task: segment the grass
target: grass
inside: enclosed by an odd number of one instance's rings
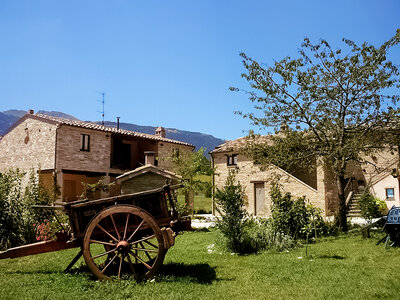
[[[0,260],[0,299],[7,299],[231,299],[397,299],[400,292],[400,283],[397,276],[398,265],[400,265],[400,248],[385,249],[383,245],[375,246],[378,239],[384,235],[380,233],[371,239],[362,239],[360,234],[344,235],[334,238],[327,238],[309,246],[309,257],[305,258],[305,248],[300,248],[287,252],[265,252],[257,255],[241,256],[215,251],[209,255],[207,247],[219,238],[215,230],[191,232],[177,237],[175,246],[169,250],[161,272],[155,281],[138,284],[133,281],[116,281],[100,282],[94,279],[80,260],[71,273],[65,274],[63,270],[76,253],[78,249],[73,249],[10,260]]]
[[[200,211],[198,210],[204,211],[207,213],[211,213],[212,211],[212,199],[210,198],[205,197],[204,194],[199,194],[194,196],[194,208],[195,212]],[[181,204],[185,203],[184,196],[185,195],[178,195],[178,202],[183,203]]]

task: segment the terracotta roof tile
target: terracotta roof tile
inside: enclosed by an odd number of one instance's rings
[[[118,129],[114,127],[109,127],[95,123],[73,120],[50,116],[42,114],[34,114],[35,117],[55,122],[61,125],[66,125],[96,130],[130,136],[142,138],[156,141],[172,143],[177,144],[194,147],[193,145],[188,143],[170,139],[159,136],[148,134],[127,130],[122,129]]]
[[[210,152],[211,154],[216,153],[230,152],[234,151],[238,151],[245,146],[249,138],[250,137],[242,137],[231,141],[229,141],[216,147],[213,151]],[[255,136],[255,141],[258,142],[266,142],[270,140],[270,136],[266,135]]]

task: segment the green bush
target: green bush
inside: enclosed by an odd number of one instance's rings
[[[47,220],[54,220],[46,211],[34,209],[30,206],[37,204],[49,204],[51,201],[51,197],[43,187],[38,177],[37,173],[33,170],[30,171],[28,182],[24,190],[22,182],[26,173],[16,170],[10,170],[4,173],[0,173],[0,248],[1,250],[36,241],[36,236],[37,230],[36,225]]]
[[[274,249],[279,251],[291,248],[296,244],[295,240],[285,232],[276,232],[273,220],[262,218],[255,218],[248,215],[244,207],[244,192],[242,186],[235,181],[235,177],[232,171],[228,177],[225,186],[221,189],[217,189],[215,196],[217,205],[216,207],[222,218],[217,223],[217,227],[223,235],[223,239],[227,250],[233,252],[241,254],[255,253],[267,249]]]
[[[244,207],[244,191],[242,186],[236,182],[234,173],[230,172],[227,178],[225,185],[221,190],[217,188],[215,196],[217,207],[216,205],[217,212],[221,215],[221,219],[217,223],[217,227],[221,232],[225,238],[226,246],[229,251],[240,253],[247,253],[248,251],[247,247],[248,245],[247,237],[245,236],[244,231],[246,221],[247,213]]]
[[[281,251],[293,248],[298,244],[291,236],[281,233],[277,233],[274,229],[272,220],[264,218],[248,218],[245,223],[244,232],[243,236],[244,236],[243,242],[246,243],[246,249],[248,249],[248,253],[254,253],[263,250],[272,250]]]
[[[276,234],[281,234],[289,236],[296,241],[298,238],[305,239],[309,233],[305,228],[312,228],[312,231],[315,236],[319,235],[323,235],[327,233],[328,229],[322,217],[320,209],[317,208],[311,204],[307,203],[307,199],[304,197],[294,199],[290,193],[286,193],[282,195],[278,182],[273,182],[271,187],[270,194],[272,205],[272,224]]]
[[[366,219],[370,219],[380,217],[386,212],[387,208],[386,202],[374,196],[373,196],[368,190],[364,192],[359,201],[359,209],[360,207],[362,217]]]
[[[94,200],[95,198],[95,194],[98,192],[104,192],[108,193],[111,189],[114,184],[115,183],[104,183],[101,179],[97,182],[92,184],[83,182],[82,183],[84,189],[82,193],[79,198],[83,200]]]
[[[25,242],[25,231],[26,227],[24,223],[24,205],[22,189],[22,179],[25,174],[17,170],[11,170],[5,173],[0,173],[0,248],[5,249],[15,245],[19,245]]]
[[[270,195],[272,202],[272,215],[269,219],[249,217],[244,207],[244,192],[242,186],[235,181],[234,173],[230,173],[224,186],[221,190],[217,188],[215,196],[217,205],[216,207],[222,218],[217,223],[217,227],[224,237],[225,245],[228,250],[241,254],[257,252],[261,250],[274,249],[279,251],[292,248],[298,244],[297,239],[304,239],[308,242],[311,236],[315,237],[331,233],[332,229],[324,221],[321,215],[321,210],[312,205],[307,202],[305,196],[294,200],[290,193],[282,194],[277,182],[273,183],[271,188]]]

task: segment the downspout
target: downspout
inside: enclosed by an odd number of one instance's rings
[[[215,191],[215,181],[214,164],[214,159],[212,153],[211,156],[211,161],[213,173],[212,176],[212,214],[215,215],[215,201],[214,197]]]
[[[57,148],[58,134],[58,130],[60,127],[59,123],[56,127],[55,141],[54,158],[54,169],[53,176],[55,177],[55,181],[53,178],[53,185],[56,184],[57,186],[61,186],[58,184],[57,165]],[[60,199],[62,202],[62,190],[61,188],[60,195]],[[53,201],[57,201],[59,199],[55,199],[56,197],[58,198],[58,195],[55,195]],[[53,186],[54,192],[55,194],[55,190],[57,190],[59,189]]]

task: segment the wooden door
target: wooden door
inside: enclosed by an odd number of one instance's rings
[[[255,203],[255,215],[259,215],[259,214],[263,213],[265,206],[265,190],[264,183],[262,182],[260,183],[254,183]]]
[[[63,201],[68,202],[77,200],[76,187],[76,182],[73,180],[64,180],[64,186],[63,190],[64,192],[63,197]]]

